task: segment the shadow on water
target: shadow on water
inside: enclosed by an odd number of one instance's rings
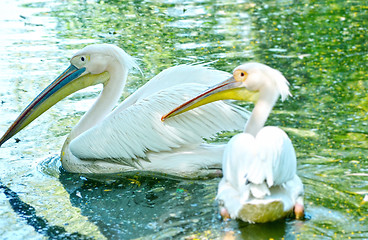
[[[294,239],[295,231],[298,227],[303,226],[305,221],[299,221],[291,219],[283,219],[275,222],[262,224],[250,224],[239,221],[223,221],[219,216],[217,203],[215,199],[219,178],[203,180],[191,180],[152,173],[135,172],[103,175],[92,175],[68,173],[60,167],[59,155],[44,160],[38,166],[38,171],[48,176],[57,177],[68,194],[72,205],[81,210],[81,214],[87,217],[89,221],[96,225],[101,233],[108,239],[166,239],[170,238],[197,239],[278,239],[284,238],[289,239]]]
[[[68,240],[68,239],[72,240],[83,239],[93,239],[82,235],[78,233],[69,233],[62,227],[58,226],[50,225],[47,220],[37,215],[35,208],[21,200],[17,193],[13,191],[5,185],[0,181],[0,189],[2,189],[10,204],[14,212],[21,218],[25,220],[27,224],[33,227],[35,231],[51,239],[64,239]]]
[[[169,238],[200,239],[214,238],[231,239],[280,239],[288,236],[287,229],[294,228],[295,223],[303,224],[303,221],[296,221],[289,219],[284,219],[276,222],[263,224],[251,224],[235,221],[222,221],[219,216],[215,196],[219,179],[201,180],[193,180],[175,179],[154,175],[143,175],[139,173],[129,175],[87,176],[68,173],[62,170],[59,179],[70,196],[70,200],[73,206],[81,209],[82,215],[87,216],[90,221],[97,225],[101,233],[109,239],[165,239]],[[291,239],[293,234],[289,230]]]
[[[274,222],[270,223],[258,224],[249,224],[242,222],[238,221],[238,227],[241,233],[242,240],[243,239],[268,239],[272,238],[276,239],[280,239],[284,237],[286,233],[287,224],[285,220],[281,220]]]
[[[181,231],[180,226],[183,221],[190,225],[196,222],[190,215],[191,212],[201,212],[200,206],[194,202],[197,201],[191,197],[193,193],[203,191],[204,185],[200,183],[196,183],[188,181],[171,180],[152,176],[141,176],[137,175],[127,176],[110,176],[101,181],[105,177],[99,176],[98,181],[95,176],[86,178],[77,174],[72,174],[62,171],[59,179],[69,194],[72,205],[81,209],[83,215],[87,216],[91,222],[97,225],[102,233],[109,239],[130,239],[157,233],[171,225],[175,235]],[[178,227],[174,223],[178,221]]]
[[[97,225],[101,233],[108,239],[163,239],[181,237],[187,239],[206,238],[237,239],[241,236],[241,239],[277,239],[284,238],[290,235],[288,239],[295,238],[286,230],[296,222],[290,219],[285,219],[270,223],[260,224],[250,224],[239,221],[222,221],[217,211],[217,206],[213,198],[214,194],[214,184],[207,182],[213,180],[200,180],[196,181],[179,179],[169,179],[161,176],[136,174],[128,175],[105,175],[85,177],[79,174],[68,173],[60,168],[59,180],[69,194],[72,205],[80,209],[82,214],[88,217],[89,221]],[[0,187],[3,191],[15,213],[39,233],[50,239],[94,239],[76,232],[70,233],[62,227],[49,224],[45,218],[37,215],[35,208],[21,200],[17,193],[6,186],[0,180]],[[46,161],[52,165],[57,166],[54,162]],[[47,160],[57,160],[57,158],[51,158]],[[53,172],[58,170],[49,168]],[[213,229],[217,230],[214,236]],[[188,236],[188,233],[196,233]]]

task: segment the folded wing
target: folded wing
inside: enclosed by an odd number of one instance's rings
[[[103,159],[120,162],[124,164],[136,164],[135,159],[139,158],[144,159],[148,151],[155,152],[167,151],[184,146],[200,144],[203,138],[209,137],[220,131],[227,130],[241,129],[248,116],[248,112],[230,103],[221,101],[212,103],[181,115],[162,122],[160,117],[172,109],[201,92],[214,82],[224,80],[228,75],[222,72],[199,66],[180,66],[176,68],[165,70],[128,98],[101,123],[85,132],[72,141],[70,145],[71,152],[78,158],[88,160]],[[190,69],[196,72],[194,80],[190,78]],[[172,78],[172,83],[166,82]],[[161,88],[156,85],[162,83]],[[196,81],[201,83],[190,83]],[[210,82],[211,84],[203,84]]]

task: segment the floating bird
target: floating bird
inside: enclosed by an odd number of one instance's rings
[[[63,168],[69,172],[86,173],[116,173],[133,171],[156,172],[183,177],[199,177],[217,173],[221,167],[221,155],[225,146],[215,145],[207,145],[203,143],[203,138],[208,138],[220,131],[240,129],[249,115],[246,111],[228,102],[219,102],[185,115],[181,118],[170,121],[162,122],[161,116],[179,104],[191,98],[215,83],[228,78],[229,74],[225,72],[210,69],[203,65],[190,66],[186,65],[181,65],[164,70],[127,98],[117,107],[113,110],[119,100],[128,76],[128,71],[132,68],[138,68],[134,59],[123,50],[115,45],[105,44],[97,44],[88,46],[76,53],[70,61],[71,65],[30,103],[10,127],[0,140],[0,146],[35,119],[63,98],[83,88],[97,84],[103,84],[103,89],[96,102],[72,130],[62,147],[61,158]]]
[[[236,135],[229,141],[224,152],[222,165],[223,177],[219,184],[217,198],[221,205],[220,214],[224,217],[238,218],[246,222],[259,223],[273,221],[286,216],[294,210],[296,218],[300,218],[304,215],[303,196],[303,185],[300,179],[296,174],[296,157],[294,148],[286,133],[279,128],[271,126],[263,127],[274,105],[279,97],[283,100],[290,94],[287,80],[280,72],[266,65],[258,63],[247,63],[235,68],[231,78],[212,87],[196,97],[188,101],[162,117],[163,120],[182,113],[208,103],[222,99],[235,99],[255,102],[254,108],[249,119],[246,124],[244,132]]]

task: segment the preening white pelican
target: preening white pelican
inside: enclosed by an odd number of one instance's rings
[[[88,46],[78,52],[72,57],[70,66],[26,107],[0,140],[0,146],[57,102],[74,92],[91,85],[103,83],[103,90],[95,103],[72,130],[64,143],[61,154],[62,167],[68,171],[80,173],[115,173],[131,171],[149,171],[175,175],[183,177],[199,177],[209,175],[221,168],[221,155],[225,146],[211,146],[203,144],[202,138],[211,136],[217,132],[224,130],[240,129],[248,116],[247,112],[230,103],[222,102],[215,103],[191,113],[186,114],[179,118],[164,122],[161,121],[161,116],[179,104],[203,91],[214,83],[222,81],[228,77],[228,73],[210,69],[204,66],[193,66],[181,65],[163,71],[126,99],[113,111],[123,90],[130,69],[137,66],[133,58],[120,48],[116,46],[107,44],[98,44]]]
[[[220,214],[224,217],[238,218],[246,222],[259,223],[273,221],[286,216],[294,210],[296,218],[300,218],[304,215],[303,194],[303,185],[300,179],[296,174],[296,158],[295,151],[290,140],[285,132],[279,128],[270,126],[263,127],[274,105],[279,97],[284,101],[289,94],[288,80],[278,71],[261,63],[247,63],[235,68],[232,77],[225,81],[212,87],[208,90],[178,107],[163,117],[163,119],[174,116],[207,103],[213,102],[222,99],[232,99],[254,101],[255,105],[250,118],[246,124],[244,132],[233,137],[226,146],[223,157],[223,177],[219,184],[217,198],[221,206]]]

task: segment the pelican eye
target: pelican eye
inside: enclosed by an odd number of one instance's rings
[[[75,56],[71,59],[70,63],[75,66],[79,69],[82,67],[84,67],[88,62],[90,58],[89,59],[89,55],[77,55],[79,56]]]
[[[236,69],[233,75],[236,81],[243,82],[246,80],[248,74],[246,73],[248,72],[239,69],[237,71]]]

